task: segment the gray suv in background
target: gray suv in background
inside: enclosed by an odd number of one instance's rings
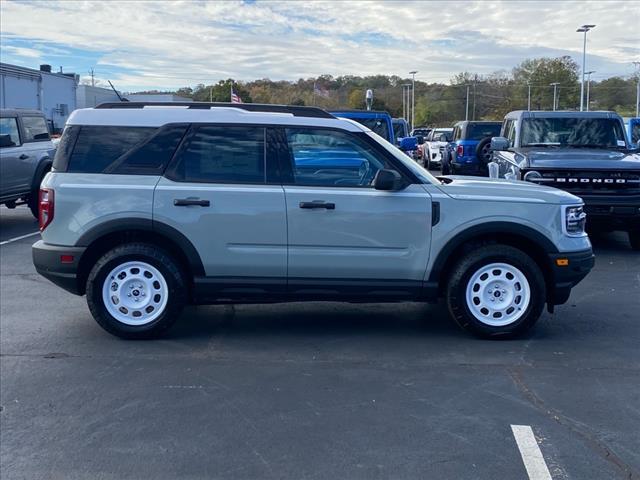
[[[435,178],[391,144],[354,120],[337,118],[318,108],[247,104],[150,104],[132,103],[104,104],[93,109],[76,110],[68,120],[53,166],[41,185],[40,218],[42,240],[33,245],[33,261],[39,273],[70,292],[86,296],[89,308],[97,322],[110,333],[128,338],[159,336],[173,324],[185,304],[252,303],[322,300],[355,302],[446,301],[452,318],[463,328],[481,336],[503,338],[518,335],[534,325],[544,308],[567,302],[571,290],[592,268],[594,261],[590,241],[584,230],[583,201],[567,192],[526,182],[467,178]]]
[[[42,113],[36,110],[14,109],[1,109],[0,114],[0,203],[12,208],[22,203],[27,203],[36,218],[38,214],[38,192],[41,181],[51,168],[55,149],[51,141],[46,119]]]

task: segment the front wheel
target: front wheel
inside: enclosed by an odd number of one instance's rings
[[[535,324],[542,312],[546,297],[544,278],[540,269],[533,259],[519,249],[505,245],[484,245],[463,256],[452,270],[447,284],[446,293],[449,312],[458,325],[476,335],[491,338],[510,338],[522,334]]]
[[[163,250],[153,245],[138,243],[132,243],[119,246],[108,252],[98,260],[90,272],[87,281],[86,292],[88,306],[97,323],[108,332],[123,338],[137,339],[157,337],[171,327],[179,315],[186,301],[186,285],[183,273],[173,258]]]

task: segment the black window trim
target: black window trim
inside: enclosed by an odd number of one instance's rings
[[[21,144],[33,143],[46,142],[51,141],[51,133],[49,129],[49,125],[46,117],[39,115],[19,115],[18,118],[20,119],[21,129],[27,131],[23,123],[23,118],[39,118],[44,120],[45,126],[48,134],[48,138],[44,139],[35,139],[29,140],[25,138]]]
[[[21,125],[19,122],[19,117],[17,116],[5,116],[7,117],[2,117],[2,119],[14,119],[14,120],[16,124],[16,129],[18,133],[18,139],[19,143],[15,145],[11,146],[3,147],[0,148],[15,148],[23,145],[24,143],[22,140],[21,127],[20,129]]]

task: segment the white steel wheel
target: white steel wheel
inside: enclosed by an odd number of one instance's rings
[[[102,299],[107,312],[118,321],[126,325],[139,326],[152,322],[162,314],[167,304],[169,290],[166,280],[159,270],[147,263],[139,261],[129,261],[114,268],[106,275],[102,289]]]
[[[480,268],[472,274],[466,286],[466,302],[469,310],[474,317],[482,323],[494,327],[506,326],[515,322],[524,315],[531,301],[531,289],[527,278],[517,267],[504,263],[491,263]]]

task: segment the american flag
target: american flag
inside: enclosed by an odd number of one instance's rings
[[[231,86],[231,103],[243,103],[242,100],[239,95],[237,95],[234,91],[233,86]]]

